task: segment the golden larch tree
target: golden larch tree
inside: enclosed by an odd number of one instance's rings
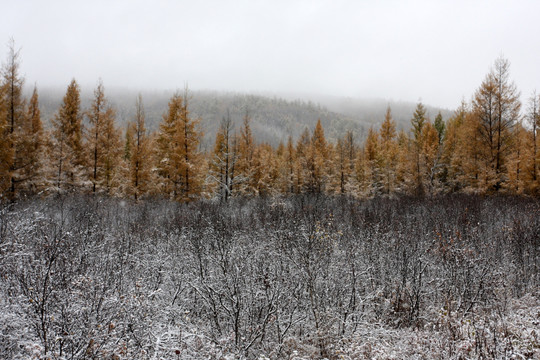
[[[127,191],[131,195],[137,200],[149,190],[149,184],[151,177],[151,172],[150,139],[148,136],[145,124],[145,113],[141,94],[136,98],[136,109],[134,121],[130,122],[128,130],[126,133],[125,157],[128,162],[129,173],[128,178],[129,185]]]
[[[74,78],[69,85],[60,107],[52,120],[52,137],[49,143],[51,148],[49,152],[50,156],[51,169],[53,173],[49,178],[54,179],[54,185],[56,189],[69,191],[82,185],[81,180],[83,179],[84,165],[85,164],[82,143],[82,113],[80,107],[80,89]]]
[[[389,194],[395,190],[396,182],[396,166],[398,149],[397,142],[397,137],[395,121],[393,120],[390,107],[388,107],[385,116],[385,118],[382,124],[379,132],[380,146],[380,159],[383,188],[384,193]]]

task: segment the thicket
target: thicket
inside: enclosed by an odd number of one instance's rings
[[[413,198],[360,200],[343,196],[301,196],[282,198],[234,198],[227,203],[208,201],[181,203],[159,200],[137,202],[94,196],[63,196],[29,200],[3,205],[0,218],[0,358],[108,359],[191,359],[210,358],[287,359],[429,358],[448,359],[477,358],[536,358],[540,353],[538,322],[540,315],[540,203],[532,198],[453,195],[427,199]]]

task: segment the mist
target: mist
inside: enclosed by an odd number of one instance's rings
[[[250,1],[220,2],[159,1],[155,2],[121,0],[85,2],[61,1],[13,1],[2,4],[5,19],[0,23],[0,40],[7,43],[11,37],[21,49],[22,70],[28,85],[49,86],[66,86],[73,77],[85,88],[94,88],[100,77],[106,86],[123,87],[135,90],[157,90],[182,88],[188,83],[191,89],[247,92],[300,93],[309,95],[360,98],[379,98],[396,101],[422,102],[439,107],[453,109],[473,94],[496,58],[502,55],[510,60],[512,77],[526,101],[540,77],[540,48],[533,46],[540,24],[536,19],[540,4],[533,1],[361,1]]]

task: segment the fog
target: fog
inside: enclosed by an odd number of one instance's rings
[[[21,49],[22,71],[28,84],[42,86],[65,86],[74,76],[83,87],[94,87],[100,77],[105,85],[135,89],[177,89],[188,83],[191,89],[310,94],[363,98],[380,98],[398,101],[421,101],[436,106],[455,109],[464,97],[467,101],[480,84],[496,58],[502,55],[511,61],[511,74],[525,101],[540,82],[540,47],[536,46],[540,25],[537,19],[540,3],[532,1],[222,1],[3,1],[1,5],[3,16],[0,26],[0,42],[7,44],[11,36]]]

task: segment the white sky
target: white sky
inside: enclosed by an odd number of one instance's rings
[[[11,36],[22,50],[22,71],[28,83],[40,86],[66,86],[73,77],[83,86],[95,87],[99,77],[103,79],[105,87],[129,87],[137,90],[182,88],[186,82],[193,89],[269,92],[304,93],[353,97],[374,97],[392,100],[417,101],[421,98],[424,103],[450,108],[457,108],[462,98],[468,100],[480,84],[496,58],[502,54],[511,62],[511,75],[525,101],[536,87],[540,88],[540,1],[513,0],[397,1],[390,0],[324,1],[265,0],[203,1],[74,0],[58,1],[1,0],[0,42],[8,43]]]

